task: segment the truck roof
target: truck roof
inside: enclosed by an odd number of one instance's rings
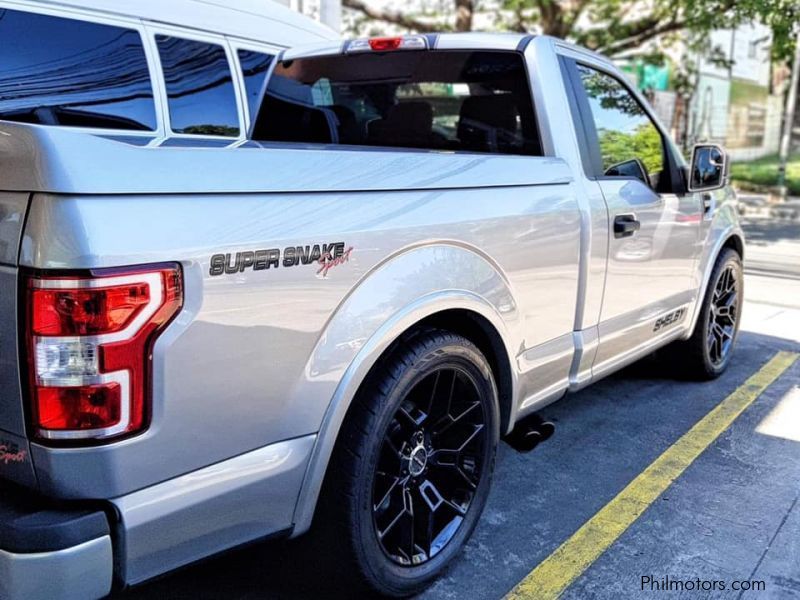
[[[428,48],[438,50],[503,50],[508,51],[523,50],[533,38],[567,49],[575,54],[591,57],[595,60],[612,64],[610,60],[605,56],[555,37],[515,32],[446,32],[419,35],[413,34],[391,37],[423,37],[427,39]],[[290,59],[343,53],[354,40],[339,40],[305,44],[301,46],[291,48],[285,51],[282,58]]]
[[[429,49],[443,50],[448,49],[474,49],[515,50],[534,37],[529,34],[510,32],[489,33],[485,32],[464,32],[462,33],[452,33],[410,34],[403,36],[390,36],[394,37],[423,37],[427,39]],[[291,48],[284,53],[283,58],[288,59],[293,59],[305,57],[338,54],[343,53],[354,40],[340,40],[305,44]]]
[[[331,29],[271,0],[115,0],[111,3],[107,0],[38,0],[36,4],[53,8],[68,8],[128,17],[191,28],[286,46],[328,40],[335,40],[340,37]]]

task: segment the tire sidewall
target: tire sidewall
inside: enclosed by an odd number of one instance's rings
[[[498,394],[491,370],[482,354],[473,346],[461,338],[448,336],[447,341],[420,354],[403,372],[400,378],[383,397],[377,412],[376,426],[363,461],[359,468],[358,487],[354,490],[357,549],[362,554],[360,562],[369,572],[370,579],[377,581],[394,595],[403,596],[419,591],[439,576],[468,540],[481,515],[490,489],[499,437],[499,417]],[[372,499],[374,475],[384,437],[400,403],[409,391],[431,372],[444,367],[454,367],[466,372],[477,385],[484,403],[488,438],[485,449],[483,474],[464,520],[455,535],[440,552],[418,567],[398,565],[387,556],[377,538],[373,524]]]

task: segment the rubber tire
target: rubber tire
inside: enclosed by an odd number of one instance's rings
[[[405,597],[421,592],[443,573],[468,540],[484,508],[491,484],[499,438],[499,417],[498,394],[490,366],[478,348],[464,337],[442,330],[426,330],[403,340],[374,368],[350,409],[340,432],[326,477],[315,521],[315,528],[326,533],[326,551],[336,563],[337,586],[347,585],[387,597]],[[454,538],[434,557],[421,565],[410,567],[397,564],[384,553],[374,532],[372,517],[372,475],[385,432],[401,401],[414,384],[437,367],[456,363],[472,375],[482,390],[486,409],[488,440],[484,461],[485,469],[467,514]]]
[[[675,363],[679,374],[688,378],[699,381],[716,379],[727,369],[734,351],[740,325],[744,296],[744,285],[742,259],[736,251],[730,248],[725,248],[719,255],[712,271],[697,321],[692,335],[688,340],[674,343],[668,349],[667,358]],[[739,301],[737,307],[736,322],[732,347],[721,364],[715,366],[710,359],[707,345],[708,325],[709,314],[714,290],[721,275],[728,265],[734,265],[739,283]]]

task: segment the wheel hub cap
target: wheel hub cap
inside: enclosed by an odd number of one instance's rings
[[[423,445],[419,445],[413,449],[408,460],[408,468],[409,474],[413,477],[417,477],[423,473],[427,467],[428,455],[427,449]]]

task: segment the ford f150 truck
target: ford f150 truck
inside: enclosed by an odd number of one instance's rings
[[[232,547],[268,536],[299,536],[311,528],[330,541],[341,572],[375,592],[396,597],[419,592],[442,572],[466,543],[485,505],[499,440],[528,449],[552,431],[536,414],[547,404],[663,347],[663,365],[704,379],[719,376],[729,363],[741,315],[743,238],[721,148],[697,145],[688,166],[642,97],[607,59],[556,39],[517,34],[444,34],[355,40],[284,51],[272,63],[247,140],[211,144],[203,135],[179,138],[140,131],[85,131],[70,125],[0,122],[0,573],[0,597],[15,598],[96,598]],[[173,97],[156,88],[159,121],[171,118]]]

